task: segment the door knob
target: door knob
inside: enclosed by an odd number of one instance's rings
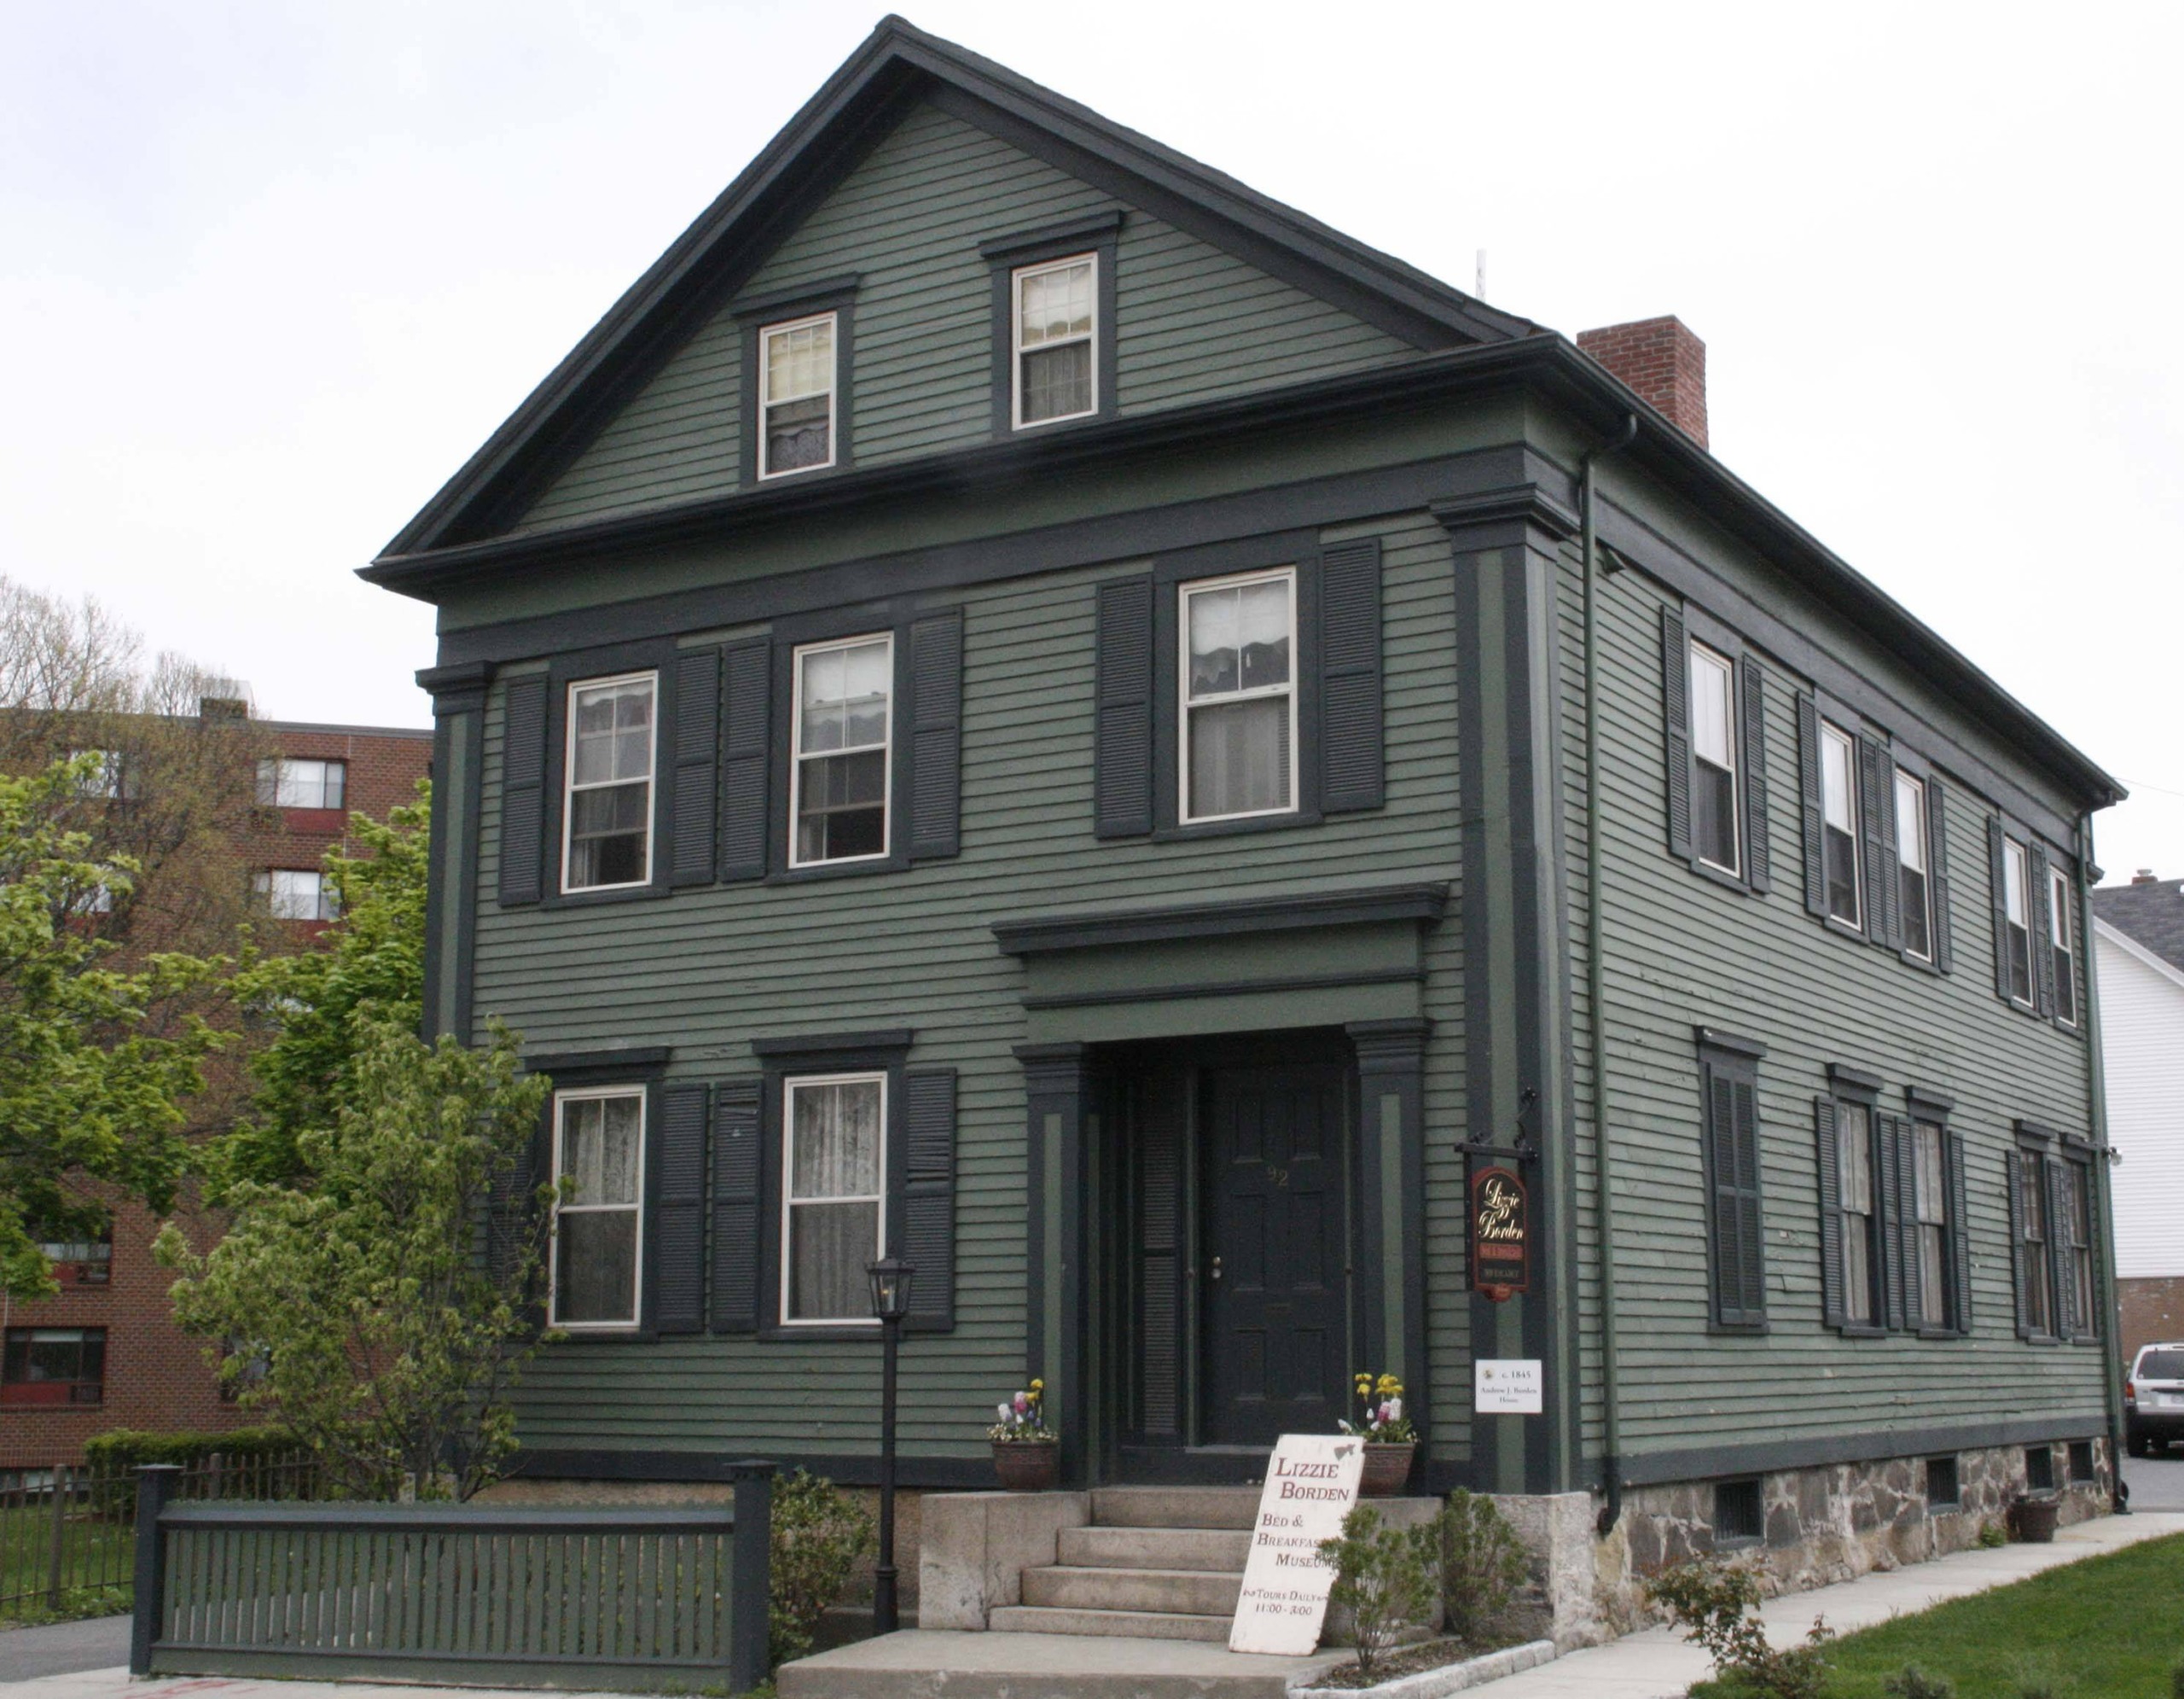
[[[1212,1258],[1210,1273],[1211,1278],[1216,1282],[1221,1281],[1223,1275],[1223,1264],[1220,1255],[1217,1255]]]

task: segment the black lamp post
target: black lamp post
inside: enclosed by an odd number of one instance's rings
[[[882,1418],[880,1472],[879,1547],[875,1571],[874,1620],[875,1635],[893,1632],[898,1628],[897,1574],[894,1560],[894,1516],[897,1353],[902,1324],[909,1312],[915,1266],[890,1255],[868,1266],[873,1312],[881,1324],[883,1348]]]

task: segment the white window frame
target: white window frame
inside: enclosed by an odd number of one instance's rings
[[[1904,854],[1905,847],[1915,841],[1920,865],[1913,870],[1920,873],[1925,905],[1924,916],[1927,948],[1922,951],[1904,945],[1905,954],[1914,960],[1931,963],[1934,958],[1937,910],[1933,893],[1933,852],[1928,829],[1929,794],[1925,779],[1915,774],[1906,772],[1899,766],[1896,771],[1894,790],[1898,862],[1897,886],[1899,907],[1902,884],[1901,869],[1908,864]],[[1907,820],[1902,803],[1907,785],[1916,800]]]
[[[761,481],[831,468],[838,463],[839,443],[839,369],[841,353],[839,317],[837,311],[830,310],[761,326],[756,340],[758,412],[755,449],[756,476]],[[770,339],[822,323],[828,324],[830,355],[826,395],[828,405],[828,451],[824,462],[774,471],[768,467],[768,414],[776,402],[770,393]],[[799,401],[816,398],[807,394],[788,399]]]
[[[1829,923],[1862,933],[1865,919],[1863,910],[1863,829],[1860,783],[1860,750],[1856,736],[1823,718],[1820,722],[1821,804],[1823,831],[1823,883],[1826,878],[1825,833],[1831,828],[1827,817],[1827,746],[1832,740],[1844,753],[1847,794],[1845,799],[1849,817],[1848,835],[1851,843],[1850,883],[1854,913],[1848,918],[1833,914],[1832,905],[1826,917]]]
[[[2071,972],[2066,987],[2063,975],[2057,975],[2057,1010],[2054,1017],[2059,1025],[2074,1027],[2078,1024],[2077,954],[2072,909],[2071,881],[2065,870],[2050,864],[2048,870],[2049,949],[2053,961],[2053,952],[2059,949],[2068,959]],[[2071,1010],[2067,1016],[2060,1012],[2061,998],[2067,993]]]
[[[791,752],[787,853],[791,869],[852,865],[886,860],[892,851],[892,761],[898,690],[893,632],[882,631],[797,646],[792,653]],[[798,854],[802,765],[804,758],[801,745],[805,658],[811,655],[858,647],[877,642],[886,644],[888,688],[887,709],[883,718],[883,762],[881,848],[862,855],[803,859]],[[822,752],[827,756],[868,752],[874,745],[863,745],[853,748]]]
[[[1297,568],[1292,565],[1183,583],[1177,586],[1176,726],[1177,822],[1188,825],[1296,814],[1300,811],[1300,736],[1298,679],[1302,660]],[[1288,802],[1281,807],[1194,816],[1190,811],[1190,717],[1193,707],[1211,707],[1286,695],[1288,703]],[[1282,685],[1242,689],[1194,701],[1190,692],[1190,604],[1193,596],[1276,579],[1287,584],[1288,607],[1289,677]]]
[[[262,757],[258,765],[257,788],[258,806],[289,808],[340,809],[347,806],[347,760],[341,757]],[[322,769],[320,788],[321,801],[316,804],[288,803],[281,800],[282,793],[288,789],[292,770],[307,764]],[[323,800],[327,773],[338,769],[342,776],[342,801],[330,804]]]
[[[2021,922],[2026,942],[2026,992],[2021,998],[2013,992],[2009,999],[2015,1007],[2037,1009],[2037,958],[2034,952],[2040,946],[2031,927],[2033,902],[2030,845],[2005,834],[2003,840],[2004,923],[2009,925],[2009,899],[2013,892],[2018,896]]]
[[[332,888],[322,869],[271,868],[257,870],[253,876],[253,893],[264,899],[272,918],[297,922],[328,922],[339,918],[338,911],[328,912]],[[279,913],[275,907],[276,880],[283,874],[318,880],[316,913],[307,916]],[[112,893],[102,885],[97,888],[105,894],[105,901],[92,911],[102,913],[111,909]]]
[[[1916,1117],[1911,1122],[1913,1240],[1920,1271],[1920,1315],[1908,1318],[1914,1330],[1948,1329],[1956,1311],[1954,1294],[1949,1288],[1954,1274],[1950,1266],[1950,1240],[1957,1225],[1951,1218],[1949,1132],[1943,1122]],[[1937,1233],[1939,1248],[1933,1270],[1925,1266],[1928,1232]],[[1924,1156],[1927,1134],[1931,1134],[1935,1162],[1930,1176]],[[1929,1276],[1938,1275],[1938,1286]]]
[[[649,1134],[650,1092],[645,1085],[626,1083],[572,1088],[555,1091],[550,1159],[552,1179],[557,1194],[554,1204],[554,1230],[548,1250],[549,1316],[551,1325],[572,1332],[626,1331],[641,1325],[644,1312],[647,1146]],[[628,1318],[574,1322],[559,1318],[559,1223],[563,1213],[613,1213],[635,1214],[631,1312]],[[558,1197],[562,1167],[565,1106],[571,1102],[636,1097],[639,1108],[636,1147],[637,1166],[633,1204],[572,1204]]]
[[[1100,253],[1095,249],[1012,269],[1010,287],[1011,415],[1013,430],[1033,429],[1096,416],[1101,403],[1100,390],[1100,338],[1103,331],[1100,311]],[[1028,422],[1024,416],[1024,358],[1022,306],[1024,285],[1027,279],[1082,265],[1089,265],[1091,302],[1090,328],[1083,339],[1090,347],[1089,393],[1091,404],[1081,411]],[[1039,345],[1040,350],[1071,346],[1078,339],[1072,338]]]
[[[793,1243],[793,1211],[799,1203],[874,1203],[875,1207],[875,1243],[873,1261],[886,1255],[889,1126],[889,1089],[887,1071],[868,1069],[819,1074],[787,1076],[783,1079],[781,1108],[781,1185],[780,1254],[775,1312],[781,1326],[800,1328],[868,1328],[877,1324],[874,1317],[801,1318],[790,1314]],[[800,1200],[793,1197],[795,1126],[795,1097],[798,1091],[874,1082],[879,1085],[877,1190],[872,1194],[850,1194]]]
[[[1740,880],[1744,841],[1742,808],[1744,783],[1740,757],[1740,725],[1739,693],[1735,663],[1731,657],[1693,637],[1687,640],[1687,671],[1691,738],[1691,759],[1694,771],[1701,760],[1698,749],[1695,684],[1701,660],[1720,667],[1726,680],[1727,771],[1731,779],[1728,812],[1734,863],[1725,864],[1699,852],[1699,864]]]
[[[656,859],[659,743],[661,698],[658,670],[572,681],[566,687],[563,703],[565,730],[561,832],[561,839],[560,890],[565,894],[589,895],[598,893],[643,888],[652,885]],[[574,800],[580,789],[609,788],[632,782],[624,778],[579,788],[576,780],[578,724],[577,698],[578,692],[609,689],[642,682],[651,684],[652,708],[648,723],[648,765],[644,783],[647,787],[644,873],[639,880],[574,887],[569,882],[573,836]]]

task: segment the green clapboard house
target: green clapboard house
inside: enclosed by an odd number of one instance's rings
[[[1996,1504],[2030,1477],[2095,1502],[2117,1422],[2101,1108],[2083,940],[2091,818],[2118,784],[1707,452],[1700,346],[1673,319],[1568,339],[1459,292],[976,55],[888,19],[364,572],[439,610],[429,1027],[468,1036],[504,1018],[558,1090],[538,1160],[578,1182],[556,1225],[555,1344],[520,1393],[528,1467],[544,1476],[687,1481],[756,1454],[872,1480],[880,1363],[865,1268],[885,1248],[916,1266],[903,1368],[904,1479],[924,1489],[990,1486],[991,1406],[1042,1376],[1072,1484],[1248,1481],[1279,1432],[1331,1429],[1360,1369],[1400,1375],[1422,1435],[1413,1489],[1592,1495],[1639,1565],[1684,1541],[1798,1540]],[[1521,1190],[1521,1239],[1471,1242],[1470,1189],[1490,1167]],[[1536,1363],[1538,1413],[1477,1413],[1476,1364]]]

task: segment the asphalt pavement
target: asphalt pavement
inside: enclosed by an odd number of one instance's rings
[[[131,1617],[117,1615],[0,1631],[0,1684],[127,1665]]]
[[[2184,1449],[2173,1443],[2166,1454],[2146,1458],[2126,1458],[2123,1477],[2129,1492],[2132,1511],[2184,1511]]]

